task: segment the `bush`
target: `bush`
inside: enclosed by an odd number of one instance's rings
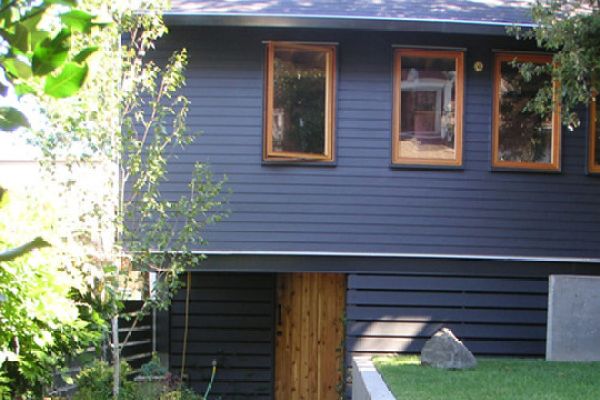
[[[159,363],[158,359],[153,357],[153,360],[143,366],[140,372],[144,369],[148,373],[145,377],[165,376],[163,380],[133,382],[127,378],[131,373],[131,368],[125,361],[121,365],[121,383],[119,400],[203,400],[202,396],[196,393],[191,389],[184,386]],[[112,400],[113,368],[107,363],[103,361],[95,361],[80,372],[76,379],[77,391],[71,400]],[[163,370],[164,374],[154,374]]]
[[[143,377],[152,377],[165,376],[168,372],[167,368],[161,365],[160,361],[156,353],[153,353],[151,361],[148,362],[142,365],[140,369],[139,375]]]
[[[76,379],[77,391],[73,397],[73,400],[112,400],[113,368],[109,364],[103,361],[94,361],[91,365],[83,369],[78,375]],[[136,385],[132,382],[127,380],[127,376],[131,371],[129,366],[125,361],[121,365],[121,383],[119,400],[136,400],[139,398],[136,394]]]

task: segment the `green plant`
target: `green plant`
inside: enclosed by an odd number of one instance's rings
[[[153,353],[151,360],[141,366],[139,372],[139,376],[146,377],[153,377],[164,376],[168,373],[168,369],[161,364],[157,354]]]
[[[42,397],[44,386],[51,382],[54,371],[64,366],[69,356],[78,354],[101,339],[103,322],[98,314],[91,308],[79,301],[77,293],[80,281],[65,268],[65,259],[60,256],[57,250],[61,241],[52,234],[55,221],[54,202],[39,195],[35,201],[11,192],[2,199],[0,214],[0,247],[12,247],[16,243],[21,243],[34,232],[53,239],[57,244],[0,264],[0,350],[0,386],[4,386],[8,397],[15,399],[29,398],[38,399]]]
[[[113,354],[115,393],[119,388],[120,353],[131,336],[119,337],[117,322],[125,300],[134,291],[151,293],[131,329],[135,329],[139,317],[154,308],[166,309],[174,293],[182,286],[180,276],[186,270],[197,266],[203,257],[194,253],[203,243],[202,232],[205,225],[221,219],[221,196],[222,180],[213,176],[206,164],[197,163],[189,172],[185,195],[176,198],[160,190],[168,179],[167,165],[175,150],[189,145],[198,137],[198,133],[188,131],[185,122],[189,102],[180,92],[185,84],[186,50],[176,51],[167,62],[156,63],[148,53],[153,49],[155,41],[168,31],[161,18],[166,1],[117,2],[105,0],[83,0],[79,7],[88,14],[101,7],[114,23],[101,30],[93,30],[91,35],[73,33],[70,52],[76,54],[88,48],[102,48],[91,60],[85,84],[72,98],[59,101],[50,96],[41,96],[39,105],[46,123],[33,140],[44,156],[49,176],[47,181],[52,182],[66,204],[57,226],[62,236],[71,238],[61,249],[73,274],[79,274],[85,283],[79,289],[81,301],[113,323]],[[157,276],[155,286],[147,288],[139,277],[149,271]],[[93,170],[93,186],[85,187],[86,179],[78,175],[82,170]]]
[[[80,288],[76,277],[63,268],[54,250],[46,250],[31,255],[32,250],[47,248],[51,239],[38,236],[33,240],[21,234],[21,228],[33,222],[40,224],[31,232],[48,231],[48,219],[34,208],[29,208],[24,213],[12,212],[0,219],[0,327],[0,398],[40,398],[45,384],[51,380],[54,369],[63,366],[67,357],[85,348],[98,339],[102,324],[96,312],[80,302],[76,293]],[[76,54],[72,50],[72,35],[78,33],[88,35],[94,29],[104,25],[94,21],[94,16],[76,8],[77,0],[0,0],[0,96],[4,98],[12,94],[16,99],[25,94],[63,98],[71,96],[82,87],[89,69],[86,59],[97,50],[92,47],[83,47]],[[10,131],[29,126],[29,117],[11,102],[2,101],[6,105],[0,106],[0,131]],[[5,190],[0,188],[0,202]]]
[[[544,74],[551,74],[553,79],[541,88],[534,99],[528,105],[528,110],[542,115],[550,115],[555,108],[557,99],[561,107],[562,124],[573,128],[581,124],[577,113],[577,107],[587,106],[594,95],[600,92],[599,84],[600,80],[600,2],[596,0],[536,0],[531,7],[532,15],[535,26],[531,29],[510,28],[509,32],[518,39],[535,40],[538,47],[553,53],[552,63],[548,65],[537,65],[530,63],[519,63],[520,71],[526,81]],[[557,93],[552,86],[554,81],[560,83]]]
[[[113,396],[113,368],[106,362],[97,360],[83,369],[78,375],[75,382],[78,389],[71,400],[110,400]],[[126,378],[131,371],[127,363],[123,362],[120,367],[121,381],[120,393],[118,399],[121,400],[136,400],[141,397],[138,395],[136,385]],[[147,398],[143,400],[151,400]]]
[[[205,398],[190,389],[185,387],[181,387],[181,388],[174,390],[168,392],[162,395],[159,400],[202,400]]]
[[[77,0],[0,0],[0,44],[6,49],[0,50],[0,71],[13,87],[18,96],[25,94],[38,92],[58,98],[70,97],[79,90],[85,81],[89,69],[86,59],[97,50],[92,47],[83,48],[76,55],[70,52],[73,32],[91,33],[92,29],[105,25],[95,22],[95,16],[75,8],[77,4]],[[0,129],[9,131],[29,125],[27,116],[14,106],[1,106],[0,111]],[[9,88],[0,83],[0,96],[5,97]],[[43,19],[54,16],[53,24],[41,23]]]

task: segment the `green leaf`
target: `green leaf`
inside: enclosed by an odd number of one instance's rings
[[[8,7],[1,13],[0,14],[0,26],[4,28],[8,28],[8,27],[12,26],[12,21],[18,18],[18,14],[19,12],[17,7]]]
[[[36,30],[32,30],[30,34],[30,44],[31,48],[35,49],[42,41],[50,37],[50,33],[46,31]]]
[[[17,96],[21,96],[25,94],[35,93],[35,90],[29,85],[25,83],[21,83],[14,86],[15,92]]]
[[[4,66],[7,72],[13,76],[23,79],[29,79],[32,75],[32,71],[30,66],[22,61],[18,59],[14,58],[7,58],[4,62]]]
[[[84,49],[78,53],[78,54],[73,57],[73,61],[77,62],[78,63],[82,63],[91,55],[98,50],[98,46],[92,46],[94,47],[89,47]]]
[[[73,7],[77,6],[77,0],[46,0],[46,3],[51,4],[58,4],[67,6],[71,6]]]
[[[68,62],[57,77],[51,76],[47,77],[44,92],[49,95],[58,98],[63,98],[71,96],[77,92],[80,89],[84,82],[88,72],[88,66],[84,65],[82,66],[73,62]]]
[[[29,29],[25,25],[21,23],[14,24],[14,32],[12,36],[12,41],[9,42],[13,47],[17,49],[23,53],[27,53],[30,49],[29,44]]]
[[[22,18],[20,22],[30,31],[35,31],[39,23],[44,15],[44,11],[48,8],[49,4],[44,4],[34,8]]]
[[[46,75],[55,70],[59,67],[66,61],[70,47],[70,31],[66,30],[63,30],[53,38],[47,38],[39,43],[35,48],[32,61],[32,69],[34,74],[38,76]]]
[[[73,10],[60,15],[60,18],[63,24],[70,28],[73,32],[74,31],[85,33],[89,33],[93,25],[92,20],[96,17],[81,10]]]
[[[13,107],[0,107],[0,130],[5,131],[12,131],[17,129],[21,127],[29,127],[28,121],[24,114],[20,111]]]

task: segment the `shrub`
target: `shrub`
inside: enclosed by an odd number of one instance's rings
[[[109,364],[103,361],[94,361],[91,365],[83,369],[78,375],[76,379],[77,391],[73,397],[73,400],[107,400],[112,399],[113,369]],[[132,382],[126,379],[131,370],[127,362],[121,363],[121,384],[119,400],[135,400],[139,398],[136,392],[136,385]]]

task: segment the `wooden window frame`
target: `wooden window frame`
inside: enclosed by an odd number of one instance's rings
[[[544,64],[552,62],[552,56],[544,54],[530,54],[514,52],[502,52],[495,54],[494,60],[493,79],[493,106],[492,129],[492,169],[499,169],[548,172],[560,172],[561,168],[561,136],[562,138],[560,115],[560,108],[557,97],[554,100],[555,104],[551,120],[552,127],[551,150],[551,161],[547,163],[532,162],[504,161],[498,159],[500,134],[499,130],[500,122],[500,96],[501,74],[501,64],[504,62],[510,62],[514,60],[521,62],[529,62],[537,64]],[[558,83],[554,81],[553,85],[555,93],[558,93]]]
[[[397,166],[422,166],[445,167],[462,167],[463,163],[463,121],[464,99],[464,51],[454,50],[434,50],[402,48],[394,50],[393,91],[393,110],[392,121],[393,125],[392,134],[392,165]],[[401,112],[401,59],[403,56],[427,58],[439,58],[454,59],[456,68],[455,99],[455,158],[451,160],[427,158],[409,158],[400,156]]]
[[[597,140],[596,134],[597,124],[598,101],[595,95],[590,102],[589,107],[589,130],[588,153],[588,172],[591,173],[596,174],[600,173],[600,163],[596,163],[596,149],[599,144]]]
[[[333,162],[335,158],[335,105],[336,73],[336,46],[331,44],[315,44],[311,43],[270,41],[266,43],[265,94],[265,104],[263,138],[263,161],[304,162]],[[315,154],[296,152],[274,151],[273,144],[272,127],[274,95],[274,61],[275,53],[277,49],[315,51],[326,53],[325,111],[324,133],[325,137],[325,148],[323,154]]]

